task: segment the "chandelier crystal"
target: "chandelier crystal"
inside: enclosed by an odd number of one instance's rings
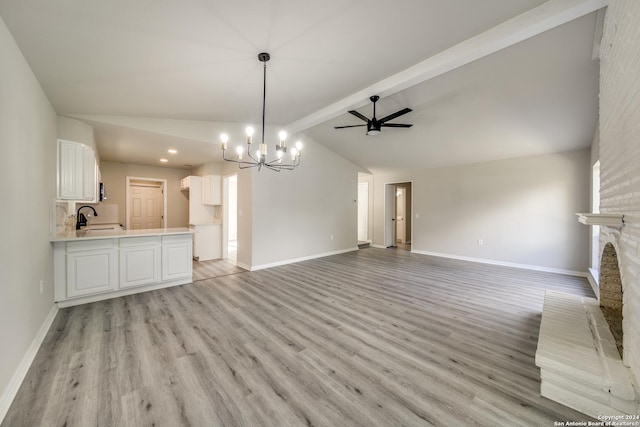
[[[264,141],[265,135],[265,116],[266,94],[266,64],[270,57],[268,53],[263,52],[258,55],[258,59],[263,63],[263,94],[262,117],[262,127],[261,142],[256,150],[252,153],[252,140],[254,132],[253,127],[249,126],[245,129],[246,135],[246,159],[245,156],[245,151],[241,145],[236,148],[236,158],[227,158],[226,153],[228,146],[229,137],[226,133],[220,136],[223,160],[238,163],[240,169],[257,167],[259,171],[263,167],[279,172],[282,170],[294,170],[300,163],[302,144],[299,140],[289,151],[285,143],[287,136],[286,132],[280,130],[279,137],[279,142],[275,148],[275,158],[267,160],[268,151],[267,146]]]

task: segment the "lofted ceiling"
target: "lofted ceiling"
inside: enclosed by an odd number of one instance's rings
[[[392,4],[378,0],[345,1],[255,0],[183,0],[179,2],[160,2],[148,0],[95,2],[79,0],[0,0],[0,16],[8,27],[58,114],[82,118],[93,126],[102,160],[156,165],[169,147],[180,151],[166,166],[183,167],[221,159],[216,137],[223,124],[260,123],[263,67],[256,57],[259,52],[268,51],[272,57],[267,69],[267,124],[290,127],[370,171],[415,169],[561,151],[589,147],[597,124],[598,61],[592,59],[593,43],[598,41],[598,10],[605,0],[552,0],[549,5],[577,5],[587,9],[562,23],[484,54],[436,74],[384,84],[412,67],[461,44],[478,45],[477,38],[510,20],[546,5],[543,0],[401,0]],[[367,98],[377,90],[382,97],[378,104],[378,118],[407,106],[415,110],[395,121],[415,124],[411,129],[385,129],[380,136],[366,137],[362,128],[335,130],[334,126],[360,123],[345,111],[354,108],[369,117],[372,112]],[[210,134],[179,135],[162,131],[160,127],[135,127],[132,120],[104,120],[105,116],[179,120],[209,124]],[[509,42],[513,30],[506,29],[501,37]]]

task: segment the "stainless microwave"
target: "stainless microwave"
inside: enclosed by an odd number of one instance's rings
[[[100,182],[99,185],[99,190],[98,201],[103,201],[107,199],[106,193],[106,189],[104,183]]]

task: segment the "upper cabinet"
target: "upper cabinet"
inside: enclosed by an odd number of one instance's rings
[[[181,179],[180,182],[180,190],[187,191],[189,191],[190,187],[190,176],[188,176],[186,177]]]
[[[91,202],[97,202],[98,186],[98,169],[95,154],[92,148],[80,143],[59,139],[58,142],[57,165],[58,180],[57,181],[57,198],[61,200],[75,200]]]
[[[98,186],[98,167],[94,151],[89,147],[83,145],[83,178],[82,185],[83,191],[82,200],[97,202]]]
[[[202,203],[206,205],[222,205],[221,184],[221,175],[208,175],[202,177],[203,182],[202,189]]]

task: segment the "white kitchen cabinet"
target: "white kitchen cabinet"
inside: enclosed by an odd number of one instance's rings
[[[118,285],[118,267],[117,250],[112,239],[100,240],[69,242],[66,248],[66,289],[68,297],[75,297],[111,291],[116,289]]]
[[[97,165],[94,151],[91,147],[76,142],[59,139],[58,144],[57,167],[58,176],[57,187],[57,198],[61,200],[76,200],[90,202],[95,202],[97,193]]]
[[[119,256],[119,288],[125,288],[156,283],[159,283],[161,274],[160,240],[159,236],[148,236],[146,237],[139,237],[120,239]]]
[[[166,281],[192,277],[192,245],[191,234],[185,235],[174,235],[162,236],[162,281]]]
[[[58,174],[58,199],[71,200],[80,199],[83,191],[82,183],[83,177],[83,171],[84,151],[81,144],[64,140],[58,140],[58,156],[57,160]]]
[[[193,241],[193,257],[200,261],[215,259],[218,259],[222,257],[222,247],[221,224],[205,224],[201,225],[190,225],[190,229],[194,230]]]
[[[199,176],[189,176],[189,224],[210,224],[214,223],[215,217],[215,208],[212,206],[203,204],[202,196],[203,194],[203,178]]]
[[[222,181],[220,175],[208,175],[202,177],[202,203],[206,205],[221,205],[222,201],[221,186]]]
[[[83,173],[82,187],[83,189],[82,200],[96,202],[97,200],[97,165],[94,150],[87,146],[83,146],[83,165],[82,163]]]
[[[186,177],[181,179],[180,182],[180,190],[189,191],[190,189],[190,176],[188,176]]]
[[[54,284],[54,295],[56,303],[61,307],[76,305],[157,289],[189,283],[192,279],[192,232],[185,228],[167,229],[101,231],[91,232],[81,237],[74,233],[64,233],[53,238]]]

